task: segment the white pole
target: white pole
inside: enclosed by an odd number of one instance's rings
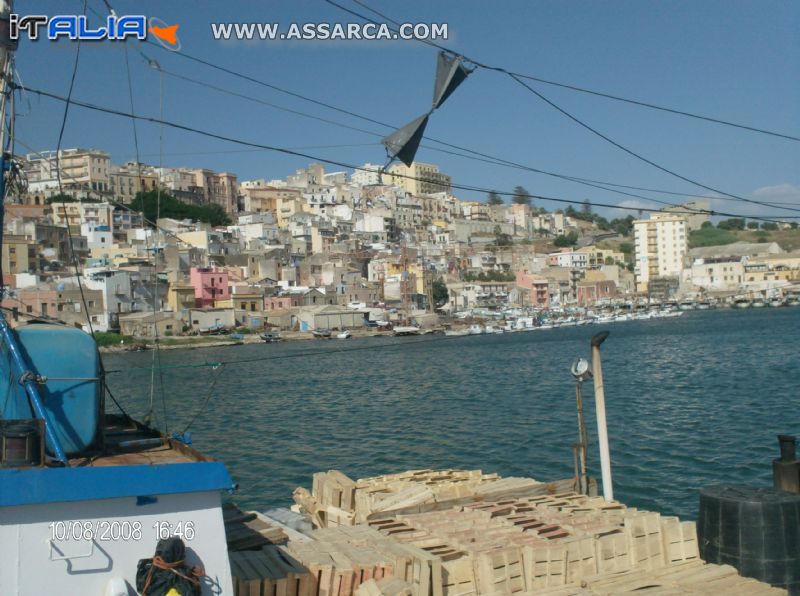
[[[613,489],[611,471],[611,466],[606,417],[600,348],[601,343],[608,337],[609,332],[600,332],[591,339],[592,355],[593,377],[594,383],[600,459],[602,475],[603,495],[607,502],[613,500]]]

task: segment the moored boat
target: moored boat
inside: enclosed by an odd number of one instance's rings
[[[406,336],[417,335],[421,334],[421,329],[418,327],[408,325],[410,326],[398,326],[394,327],[393,331],[395,336]]]
[[[278,331],[266,331],[260,335],[261,339],[267,343],[275,343],[279,342],[283,339],[281,335]]]
[[[344,330],[340,332],[336,335],[337,340],[338,339],[348,339],[352,337],[352,333],[348,330]]]
[[[312,331],[312,336],[316,338],[323,339],[329,339],[331,336],[331,330],[327,328],[320,328]]]

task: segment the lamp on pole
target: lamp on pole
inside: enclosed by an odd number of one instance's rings
[[[578,479],[578,492],[581,494],[588,494],[587,457],[588,440],[587,435],[583,411],[582,383],[592,377],[589,364],[586,359],[580,358],[573,363],[570,371],[576,380],[576,402],[578,422],[579,442],[572,447],[577,451],[576,458],[576,476]]]

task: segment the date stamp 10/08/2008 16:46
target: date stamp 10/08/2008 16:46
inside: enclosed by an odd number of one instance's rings
[[[102,542],[117,541],[137,541],[143,538],[152,536],[151,530],[155,531],[157,540],[176,536],[188,541],[194,540],[195,536],[194,521],[156,521],[145,527],[140,521],[118,520],[66,520],[53,522],[48,525],[49,536],[50,541],[65,542],[96,541]]]

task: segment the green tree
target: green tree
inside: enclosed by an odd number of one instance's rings
[[[629,242],[622,242],[619,246],[619,251],[626,255],[630,255],[633,254],[634,250],[633,244]]]
[[[592,207],[590,202],[588,199],[584,200],[581,207],[581,211],[583,215],[587,216],[591,216],[592,214]]]
[[[626,216],[628,217],[613,219],[610,223],[610,227],[619,234],[624,236],[628,236],[632,233],[634,217],[631,215]]]
[[[513,241],[511,235],[502,232],[499,225],[494,228],[495,242],[496,247],[507,247],[512,245]]]
[[[720,221],[717,226],[718,229],[723,230],[745,230],[745,218],[731,218],[729,219]]]
[[[713,228],[713,223],[709,221],[704,221],[701,225],[701,229],[704,229]]]
[[[177,219],[188,219],[208,223],[213,226],[228,225],[231,221],[221,206],[215,203],[198,206],[184,203],[164,191],[159,192],[155,190],[137,194],[136,198],[130,203],[130,208],[143,213],[146,219],[155,222],[158,216]]]
[[[440,306],[448,302],[449,296],[447,285],[441,277],[433,281],[432,288],[432,295],[435,306]]]
[[[532,205],[532,198],[529,192],[522,186],[516,186],[513,190],[513,197],[512,201],[516,204],[522,204],[530,206]]]
[[[758,229],[759,225],[758,222],[754,221],[749,221],[747,224],[747,228],[751,230],[755,230]]]
[[[554,243],[556,247],[565,247],[576,246],[578,239],[578,234],[574,230],[564,235],[560,235],[555,238]]]
[[[778,226],[777,223],[773,222],[764,222],[760,225],[762,230],[770,231],[774,231],[778,230]]]
[[[504,204],[504,201],[496,191],[490,191],[487,196],[487,204],[492,205],[500,205]]]
[[[86,197],[79,199],[64,193],[60,193],[49,197],[45,199],[45,204],[49,204],[72,203],[78,202],[93,203],[97,203],[102,202],[98,199]]]

